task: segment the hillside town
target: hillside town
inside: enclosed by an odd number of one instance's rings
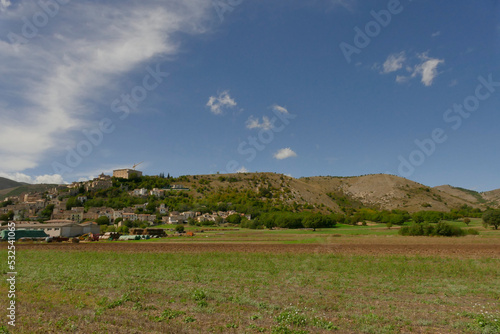
[[[188,222],[197,223],[223,223],[230,215],[240,215],[250,220],[250,215],[240,214],[233,210],[206,213],[190,211],[173,211],[163,203],[153,208],[154,213],[144,213],[147,207],[151,210],[148,202],[138,204],[118,210],[108,207],[89,207],[79,206],[68,208],[68,202],[71,197],[76,197],[80,204],[84,204],[88,200],[87,196],[78,196],[82,187],[86,194],[113,187],[112,177],[103,173],[94,179],[84,182],[75,182],[71,184],[58,186],[43,192],[22,194],[5,198],[0,208],[0,221],[4,226],[7,221],[13,221],[17,223],[18,228],[24,228],[31,229],[35,228],[54,229],[60,230],[64,227],[72,227],[71,235],[89,233],[99,233],[99,226],[98,221],[104,217],[107,225],[118,228],[124,226],[125,222],[132,223],[140,222],[144,225],[151,226],[170,224],[184,224]],[[150,190],[143,188],[128,190],[130,196],[146,199],[151,196],[162,198],[168,192],[186,191],[190,189],[178,184],[174,184],[165,189],[154,188]],[[142,172],[131,169],[123,169],[113,171],[113,177],[118,178],[128,179],[134,176],[142,176]]]

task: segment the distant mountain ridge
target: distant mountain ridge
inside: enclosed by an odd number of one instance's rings
[[[18,187],[20,186],[27,185],[27,183],[18,182],[13,180],[2,177],[0,177],[0,190],[1,190]]]
[[[372,208],[380,210],[402,210],[413,212],[424,210],[447,211],[459,208],[465,205],[483,210],[489,207],[500,208],[500,189],[479,193],[475,191],[447,185],[431,187],[397,176],[384,174],[376,174],[352,177],[319,176],[296,179],[285,175],[273,173],[241,173],[220,175],[219,174],[183,176],[174,181],[191,190],[188,191],[196,198],[202,199],[207,196],[235,191],[239,192],[250,191],[261,193],[278,206],[281,203],[293,206],[296,204],[308,206],[317,211],[329,212],[341,212],[346,210],[364,208]],[[16,196],[28,192],[45,191],[58,185],[28,185],[0,177],[0,196],[0,200],[8,196]],[[9,189],[5,187],[15,185]]]
[[[22,193],[37,192],[45,191],[58,185],[50,184],[30,184],[16,181],[1,177],[0,178],[0,201],[7,197],[14,196],[18,196],[22,194]]]
[[[355,209],[365,207],[383,210],[402,210],[413,212],[424,210],[447,211],[460,208],[465,205],[475,208],[500,207],[500,189],[482,194],[470,190],[448,186],[442,186],[433,188],[398,176],[383,174],[378,174],[350,177],[339,177],[327,176],[305,177],[297,179],[280,174],[270,173],[240,173],[242,174],[185,176],[185,181],[181,183],[190,189],[195,197],[202,198],[209,193],[217,193],[236,189],[241,192],[245,190],[260,191],[267,188],[275,201],[291,205],[295,203],[312,205],[317,211],[329,211],[340,212],[350,208]],[[205,184],[210,184],[203,194],[198,193],[196,189],[202,188]]]

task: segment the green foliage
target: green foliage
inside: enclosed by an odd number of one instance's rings
[[[0,208],[3,208],[9,205],[11,205],[14,203],[10,200],[5,201],[1,202],[0,203]]]
[[[39,217],[39,218],[43,220],[48,219],[50,219],[54,208],[55,206],[54,204],[50,204],[46,206],[45,209],[40,212]]]
[[[278,227],[283,228],[302,228],[306,227],[315,229],[318,228],[325,228],[334,227],[339,219],[339,215],[324,215],[317,213],[306,212],[296,213],[278,211],[280,212],[265,213],[261,215],[255,220],[257,225],[262,225],[268,228]]]
[[[175,231],[179,233],[183,233],[185,230],[184,226],[182,225],[176,225],[175,227]]]
[[[204,307],[208,306],[208,304],[206,300],[207,298],[206,293],[202,290],[195,290],[192,295],[192,299],[198,303],[196,304],[200,307]]]
[[[66,205],[66,210],[71,210],[71,208],[76,207],[81,207],[83,206],[81,202],[75,197],[70,197],[67,202]]]
[[[164,311],[160,316],[154,317],[154,319],[153,320],[157,322],[162,322],[162,321],[174,319],[180,316],[185,314],[186,313],[182,311],[178,311],[166,308]]]
[[[438,224],[432,225],[428,223],[414,223],[409,226],[404,226],[399,230],[399,234],[405,236],[449,236],[447,237],[456,236],[463,236],[467,234],[475,234],[476,230],[473,232],[469,232],[460,228],[456,226],[451,225],[444,222],[439,222]]]
[[[288,310],[284,311],[278,315],[275,319],[278,323],[283,324],[287,324],[297,326],[306,326],[308,322],[308,318],[303,314],[297,310],[295,309],[290,309],[292,310]]]
[[[240,224],[242,219],[241,215],[239,214],[233,214],[229,216],[226,219],[227,222],[233,224]]]
[[[486,211],[483,215],[483,222],[489,226],[493,227],[496,231],[500,225],[500,209],[496,209],[498,210],[490,210]]]
[[[450,213],[448,215],[452,216],[451,217],[446,219],[457,219],[463,217],[481,218],[482,217],[482,213],[480,209],[478,208],[474,208],[465,204],[458,209],[452,209]]]
[[[13,220],[14,216],[14,212],[11,210],[9,211],[8,212],[8,213],[0,215],[0,221],[9,221]]]
[[[428,223],[437,223],[441,221],[442,220],[447,218],[446,214],[444,212],[434,211],[420,211],[415,213],[411,216],[414,222],[419,223],[427,222]]]
[[[129,227],[125,226],[120,226],[119,228],[118,226],[117,232],[125,234],[129,234]]]
[[[106,216],[102,216],[96,219],[96,223],[99,225],[109,225],[110,223],[110,221],[108,217]]]

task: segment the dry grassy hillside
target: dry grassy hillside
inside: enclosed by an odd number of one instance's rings
[[[243,191],[248,190],[259,192],[264,189],[269,189],[273,196],[274,202],[283,202],[289,204],[309,204],[319,211],[326,211],[330,209],[336,212],[341,211],[337,204],[319,188],[315,185],[306,183],[301,180],[280,174],[270,173],[241,173],[237,174],[185,176],[186,180],[181,184],[191,189],[191,193],[196,197],[200,198],[212,192],[231,190]]]
[[[495,202],[496,202],[498,208],[500,201],[500,189],[490,191],[481,193],[482,197],[488,201]]]
[[[187,176],[184,184],[192,189],[193,194],[198,197],[203,197],[207,192],[222,191],[229,189],[241,191],[249,189],[257,192],[267,188],[272,192],[274,200],[287,203],[310,204],[316,209],[322,211],[331,210],[335,212],[340,212],[342,207],[370,207],[389,210],[400,209],[412,212],[423,210],[448,211],[453,208],[457,208],[465,204],[474,207],[484,208],[487,202],[478,193],[448,186],[443,186],[432,188],[397,176],[382,174],[369,175],[356,177],[337,177],[323,176],[295,179],[284,175],[272,173],[241,173],[243,174]],[[491,198],[500,198],[500,191],[491,193]],[[199,189],[204,189],[201,193]]]
[[[332,177],[320,177],[304,178],[305,182],[318,185],[326,192],[336,192],[358,201],[365,205],[377,208],[390,210],[395,209],[403,209],[411,212],[423,210],[427,210],[448,211],[452,208],[456,208],[465,204],[475,207],[479,206],[476,202],[455,196],[453,196],[439,189],[434,189],[410,180],[396,176],[384,174],[378,174],[355,177],[342,178]]]

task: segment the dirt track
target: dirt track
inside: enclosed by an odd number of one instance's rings
[[[413,243],[409,244],[399,243],[367,243],[363,242],[357,243],[303,244],[272,244],[250,243],[148,243],[97,242],[74,244],[67,243],[53,244],[18,244],[18,250],[30,249],[39,250],[82,251],[117,252],[130,252],[134,253],[141,252],[196,253],[207,252],[231,252],[254,253],[303,253],[367,255],[402,255],[437,256],[471,258],[487,257],[492,258],[500,258],[500,244],[455,244],[425,243],[419,244]]]

